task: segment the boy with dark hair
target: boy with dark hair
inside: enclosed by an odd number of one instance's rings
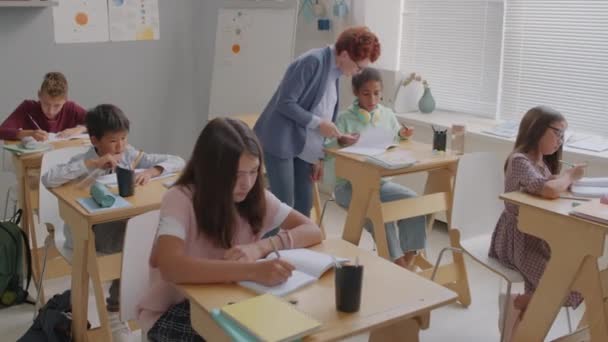
[[[85,120],[87,129],[93,146],[84,153],[73,157],[68,163],[57,165],[46,172],[42,177],[43,184],[48,188],[58,187],[70,181],[85,177],[95,170],[101,170],[106,174],[112,173],[116,166],[130,169],[132,164],[141,152],[126,143],[130,127],[129,120],[119,108],[113,105],[103,104],[90,110],[87,114]],[[141,160],[133,167],[144,170],[135,174],[135,184],[144,185],[152,178],[165,173],[173,173],[183,169],[185,162],[181,157],[168,155],[142,153]],[[122,250],[126,221],[118,221],[93,226],[96,252],[106,254],[118,253]],[[114,280],[110,289],[110,296],[107,300],[108,311],[118,311],[118,298],[119,280]],[[66,239],[66,247],[71,248],[72,244],[70,228],[64,225],[64,232]]]

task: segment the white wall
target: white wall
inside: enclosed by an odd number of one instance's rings
[[[381,43],[382,51],[380,58],[375,64],[375,67],[388,70],[398,70],[400,46],[400,34],[403,10],[402,5],[403,0],[354,0],[354,20],[357,24],[366,26],[378,36]]]
[[[193,138],[206,119],[204,112],[199,111],[194,100],[207,101],[198,95],[209,81],[204,72],[198,77],[192,71],[196,66],[203,70],[210,68],[204,62],[193,58],[203,54],[208,47],[206,43],[195,47],[193,36],[206,41],[215,34],[215,28],[202,30],[202,26],[213,19],[216,13],[205,11],[208,1],[179,0],[170,2],[160,1],[160,41],[133,42],[66,44],[54,44],[52,13],[51,8],[0,8],[0,102],[0,121],[4,120],[24,98],[36,98],[36,92],[45,73],[52,70],[58,70],[66,73],[70,86],[69,96],[87,108],[103,103],[113,103],[122,108],[132,122],[132,130],[129,137],[131,143],[147,151],[169,152],[187,156],[190,151]],[[10,157],[3,159],[3,168],[0,174],[0,208],[4,209],[4,196],[8,186],[15,182]]]

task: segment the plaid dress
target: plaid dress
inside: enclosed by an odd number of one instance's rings
[[[190,304],[187,300],[173,306],[158,319],[150,330],[147,335],[148,340],[155,342],[206,342],[192,327],[190,319]]]
[[[497,259],[506,266],[520,272],[525,280],[525,293],[531,293],[536,289],[545,269],[547,263],[550,258],[550,247],[545,241],[534,236],[521,232],[518,228],[518,206],[514,204],[505,202],[505,208],[497,223],[493,233],[489,256]],[[551,173],[546,165],[537,165],[524,154],[520,153],[513,153],[509,159],[505,176],[505,192],[522,191],[539,196],[546,181],[550,180]],[[576,307],[582,302],[582,296],[577,292],[571,292],[565,305]]]

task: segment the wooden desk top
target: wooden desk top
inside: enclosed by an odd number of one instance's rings
[[[324,150],[331,156],[339,158],[344,158],[353,161],[367,164],[382,171],[383,176],[387,176],[427,170],[435,168],[442,168],[446,166],[457,162],[459,157],[450,151],[439,153],[433,153],[431,145],[410,140],[405,140],[400,143],[398,148],[408,151],[418,161],[415,165],[405,168],[390,170],[375,164],[368,162],[366,156],[348,153],[340,152],[338,148],[329,148]]]
[[[124,198],[133,205],[132,207],[116,209],[93,213],[90,213],[75,201],[79,198],[90,197],[89,188],[80,189],[76,186],[77,182],[72,182],[56,188],[49,189],[58,199],[77,211],[82,217],[88,220],[90,224],[94,224],[131,218],[145,212],[158,209],[160,208],[162,198],[167,189],[162,183],[172,179],[177,179],[177,174],[171,177],[154,180],[144,186],[136,186],[134,196]],[[118,188],[110,188],[111,192],[118,194]]]
[[[455,301],[457,297],[455,293],[441,286],[404,269],[367,251],[361,249],[343,240],[326,240],[310,249],[349,258],[352,262],[359,255],[359,261],[364,267],[362,298],[360,311],[352,314],[337,312],[335,305],[334,273],[333,269],[325,273],[320,280],[286,297],[298,301],[297,308],[323,323],[321,329],[305,340],[311,341],[343,338],[376,328],[397,320],[415,317],[424,312]],[[193,305],[199,305],[208,311],[225,305],[229,302],[234,302],[255,296],[253,292],[234,284],[214,284],[210,285],[189,285],[180,286]]]
[[[569,214],[573,209],[572,202],[585,203],[584,201],[558,198],[559,199],[547,199],[518,191],[514,192],[506,193],[501,195],[500,198],[506,201],[519,205],[524,205],[545,210],[570,219],[579,220],[592,223],[595,225],[608,229],[608,225],[604,225],[600,223],[583,219],[581,218],[569,215]],[[599,199],[590,199],[593,201],[599,201]]]

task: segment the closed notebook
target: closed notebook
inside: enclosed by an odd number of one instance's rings
[[[570,215],[578,217],[603,224],[608,225],[608,205],[600,203],[598,200],[594,200],[582,204],[574,208],[570,213]]]
[[[283,250],[279,251],[281,258],[292,264],[295,268],[290,278],[285,282],[274,287],[270,287],[250,281],[242,281],[238,283],[240,285],[261,294],[268,293],[278,296],[284,296],[317,281],[325,272],[334,266],[334,260],[331,255],[313,251],[308,249],[293,249],[291,250]],[[276,253],[270,253],[266,258],[266,260],[276,259]],[[343,263],[348,261],[348,259],[340,258],[336,258],[337,263]]]
[[[84,198],[80,198],[76,201],[86,210],[90,213],[92,213],[122,208],[132,207],[131,203],[126,200],[122,197],[116,196],[116,200],[112,206],[104,208],[99,205],[92,197]]]
[[[244,300],[234,304],[225,306],[221,308],[221,313],[232,320],[244,330],[257,338],[258,340],[266,342],[273,342],[292,341],[310,334],[321,327],[321,323],[313,319],[296,309],[296,307],[286,302],[279,298],[269,294],[266,294]]]

